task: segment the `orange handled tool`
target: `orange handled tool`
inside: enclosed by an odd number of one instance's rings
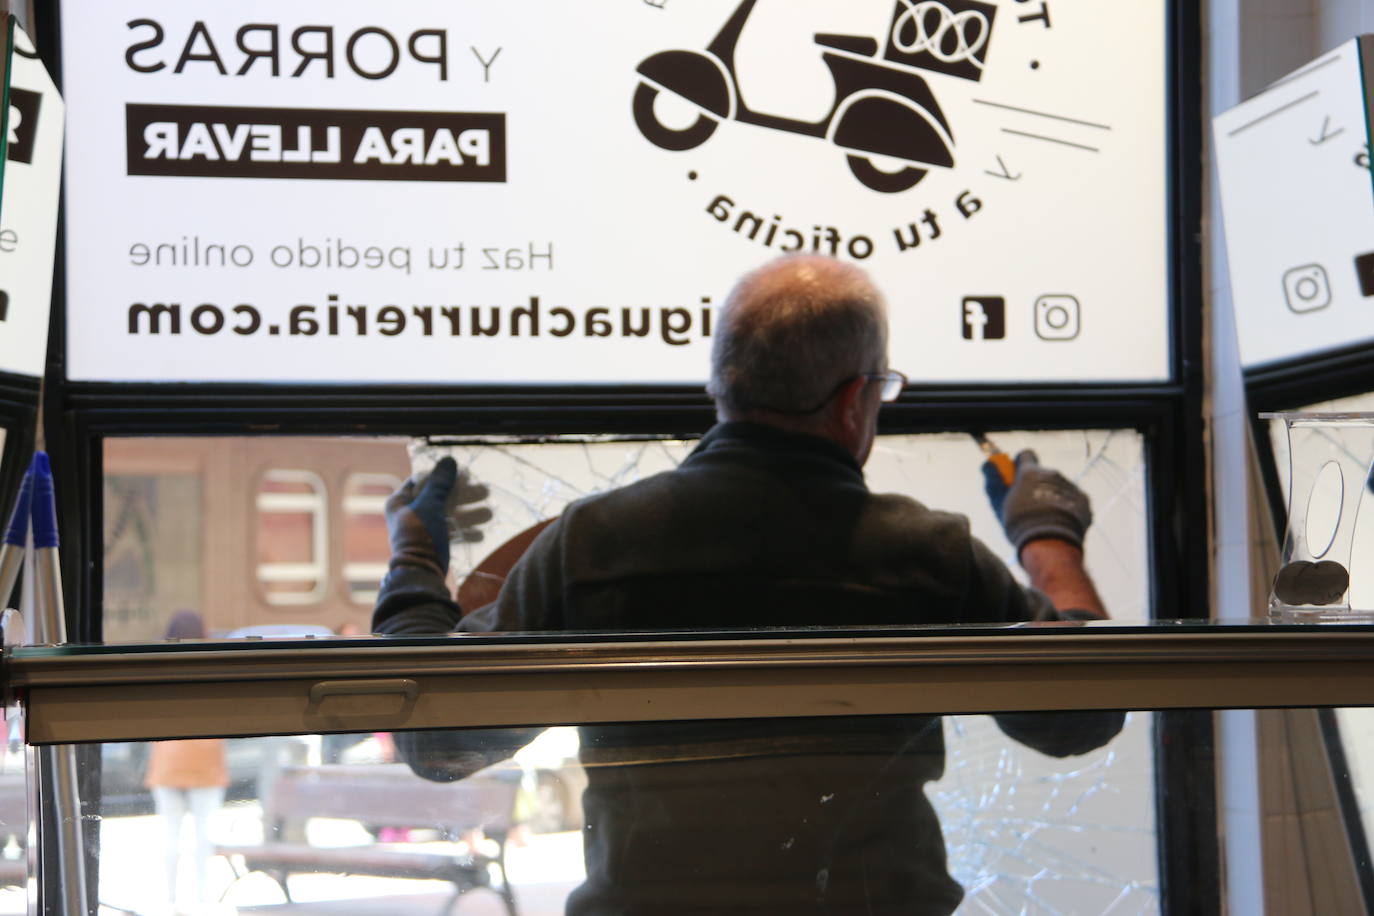
[[[971,434],[989,461],[996,469],[1005,484],[1010,488],[1015,477],[1015,466],[1011,457],[1001,450],[984,434],[977,432],[972,432]]]

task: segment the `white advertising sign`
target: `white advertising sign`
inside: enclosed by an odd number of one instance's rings
[[[24,32],[16,24],[14,34],[3,189],[0,193],[0,371],[41,377],[44,370],[48,330],[59,199],[63,121],[63,102]]]
[[[1169,375],[1164,0],[665,0],[409,2],[66,0],[62,20],[69,135],[67,217],[69,375],[78,380],[487,383],[700,383],[705,377],[713,314],[738,275],[789,250],[820,251],[864,265],[889,295],[893,364],[920,382],[1156,381]]]
[[[1216,117],[1213,126],[1230,276],[1242,365],[1254,368],[1374,339],[1374,201],[1362,57],[1374,49],[1369,35],[1348,42],[1279,81],[1255,97]]]

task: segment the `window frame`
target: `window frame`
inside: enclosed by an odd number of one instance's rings
[[[29,744],[219,736],[257,736],[378,729],[489,728],[619,722],[888,715],[945,715],[1056,711],[1241,709],[1374,706],[1374,624],[1353,624],[1332,632],[1297,624],[1163,624],[1143,629],[1103,624],[992,625],[978,628],[929,626],[801,630],[742,630],[704,638],[692,633],[485,635],[178,641],[143,645],[24,647],[6,650],[5,686],[25,704]],[[385,693],[383,686],[404,699],[395,714],[324,712],[321,696]],[[234,724],[230,733],[216,719],[217,711]],[[261,707],[245,713],[244,698]]]

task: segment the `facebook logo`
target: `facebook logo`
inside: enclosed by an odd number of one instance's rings
[[[982,340],[1003,339],[1005,335],[1005,300],[1001,297],[965,297],[962,302],[961,317],[962,338],[966,340]]]
[[[1374,252],[1369,252],[1356,257],[1354,261],[1361,292],[1364,297],[1374,297]]]

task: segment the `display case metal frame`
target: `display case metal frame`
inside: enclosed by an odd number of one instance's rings
[[[6,655],[3,680],[25,706],[27,740],[34,744],[355,731],[723,719],[1150,709],[1295,708],[1374,705],[1374,627],[1232,626],[1180,623],[1141,629],[1104,624],[963,628],[926,627],[811,631],[762,630],[723,634],[573,634],[196,642],[140,646],[21,648]],[[329,697],[395,696],[395,711],[328,712]]]

